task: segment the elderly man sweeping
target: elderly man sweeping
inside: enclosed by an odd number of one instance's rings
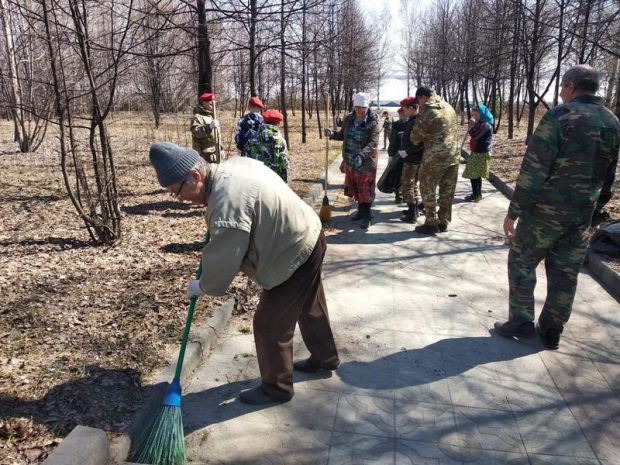
[[[326,245],[319,219],[315,212],[289,188],[279,176],[259,161],[243,157],[234,157],[220,164],[207,163],[194,150],[168,142],[157,142],[150,147],[150,160],[156,172],[159,183],[178,199],[207,206],[206,219],[212,240],[202,250],[202,274],[200,280],[190,280],[188,287],[188,296],[223,295],[238,272],[243,271],[264,288],[253,319],[254,336],[262,382],[260,386],[240,392],[240,401],[250,404],[280,403],[289,401],[294,395],[292,376],[293,368],[303,371],[335,370],[340,363],[328,317],[328,311],[321,278],[321,271]],[[311,358],[293,363],[293,336],[297,322]]]

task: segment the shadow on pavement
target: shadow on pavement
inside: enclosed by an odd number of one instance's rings
[[[375,390],[396,389],[411,386],[427,384],[461,374],[475,367],[493,362],[512,360],[539,352],[544,349],[536,342],[526,343],[493,337],[458,337],[444,339],[422,348],[402,350],[369,362],[353,361],[343,363],[338,370],[338,375],[346,385]]]

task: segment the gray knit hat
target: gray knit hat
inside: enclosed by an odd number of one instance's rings
[[[151,145],[149,154],[150,161],[156,172],[159,183],[163,187],[167,187],[175,183],[183,181],[187,175],[199,158],[199,154],[194,150],[190,148],[180,146],[170,142],[158,142]]]

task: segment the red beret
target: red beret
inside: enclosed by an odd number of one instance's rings
[[[205,101],[205,102],[214,100],[216,99],[216,95],[213,93],[206,92],[199,96],[199,101]]]
[[[400,105],[401,107],[410,106],[417,104],[417,100],[415,97],[411,96],[407,96],[405,99],[401,100]]]
[[[249,99],[249,105],[252,105],[260,108],[263,109],[265,108],[264,105],[260,99],[260,98],[254,96]]]
[[[283,115],[278,111],[274,109],[269,109],[263,113],[263,118],[265,122],[270,123],[275,123],[275,124],[279,123],[283,121]]]

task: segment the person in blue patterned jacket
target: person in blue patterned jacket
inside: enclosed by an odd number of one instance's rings
[[[248,106],[248,113],[241,117],[238,122],[235,135],[235,143],[242,156],[248,156],[248,153],[251,149],[252,145],[257,143],[257,137],[260,126],[263,122],[263,118],[261,113],[264,109],[264,105],[259,97],[254,96],[249,99]]]

